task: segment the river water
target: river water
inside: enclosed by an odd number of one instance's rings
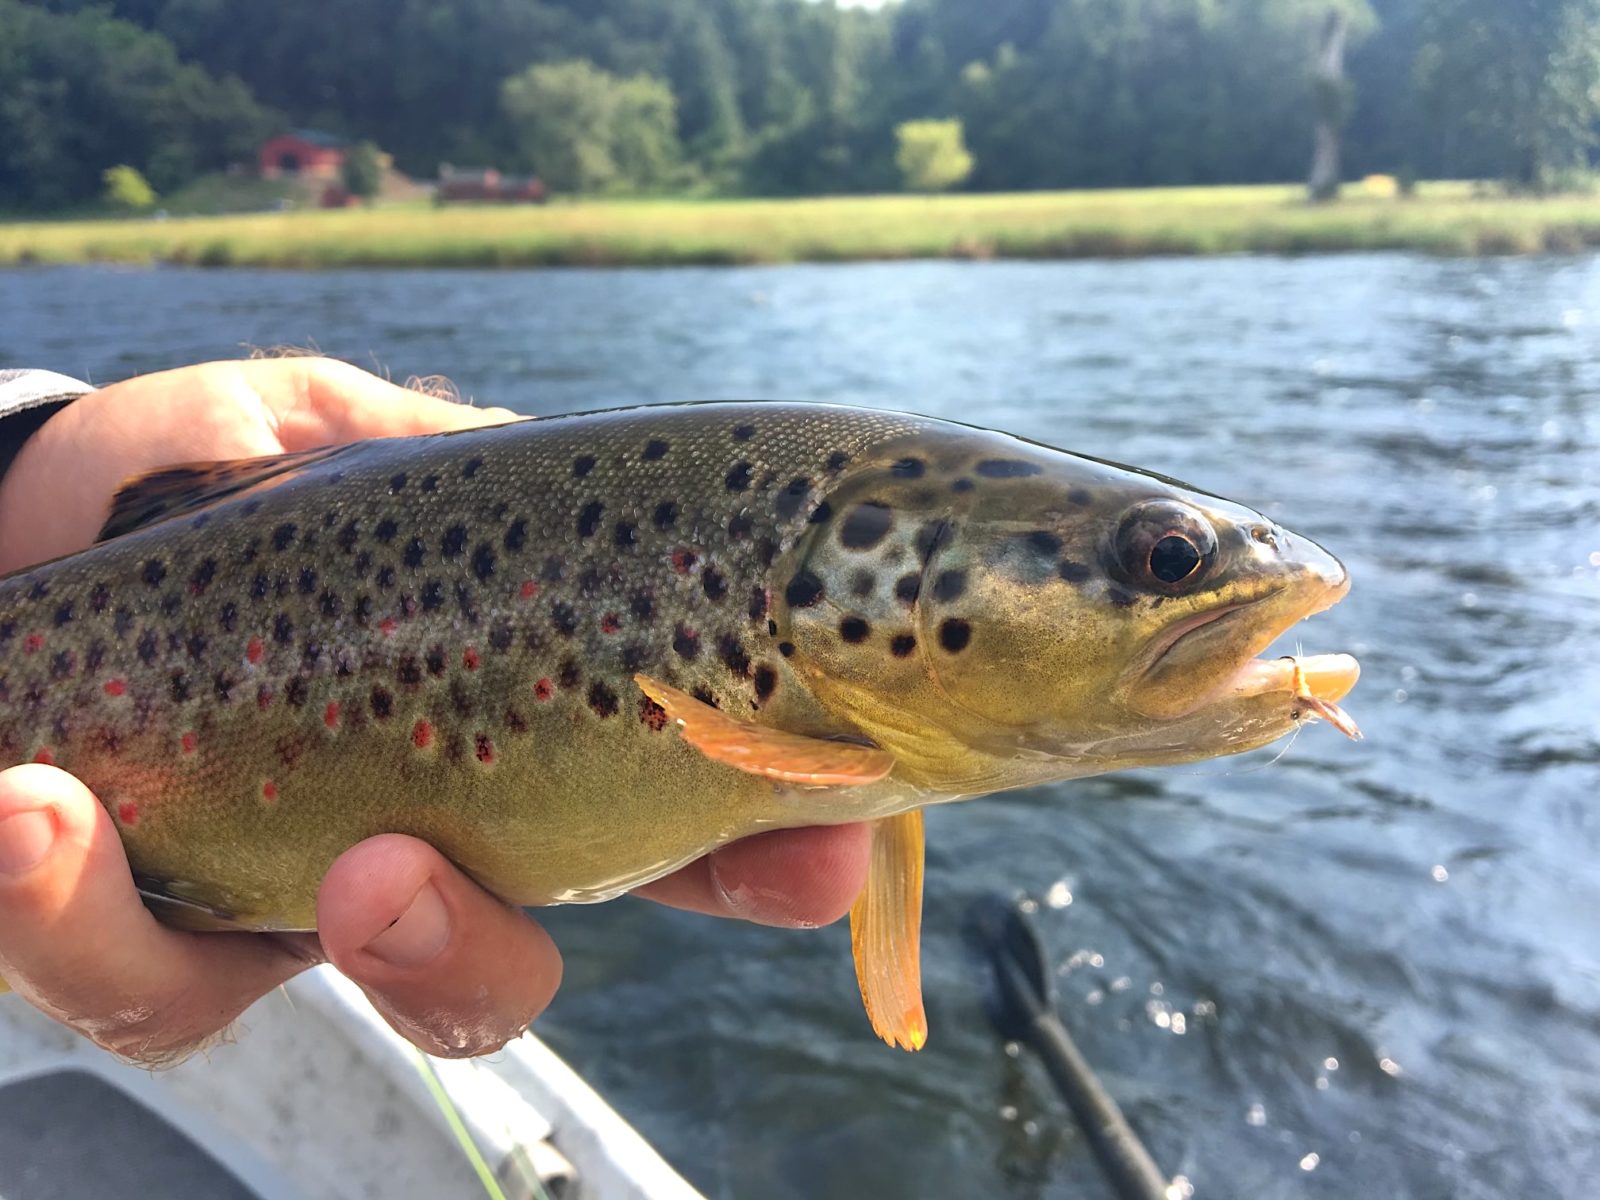
[[[1600,259],[1451,261],[1402,256],[1058,264],[905,264],[712,270],[269,274],[81,269],[0,273],[0,366],[40,365],[99,381],[269,345],[310,346],[403,376],[446,373],[468,396],[538,414],[637,402],[719,398],[849,401],[969,420],[1164,472],[1251,504],[1339,553],[1355,580],[1346,603],[1298,630],[1306,651],[1353,650],[1366,671],[1348,706],[1368,735],[1359,745],[1314,725],[1283,752],[1045,788],[930,812],[925,964],[932,1042],[915,1057],[876,1044],[859,1009],[844,928],[798,934],[736,926],[632,901],[547,914],[568,959],[567,986],[538,1028],[698,1184],[716,1197],[1103,1196],[1092,1161],[1035,1064],[1004,1052],[987,1025],[959,928],[968,903],[988,891],[1028,895],[1060,972],[1064,1017],[1167,1171],[1186,1175],[1201,1197],[1559,1197],[1587,1192],[1600,1173]]]

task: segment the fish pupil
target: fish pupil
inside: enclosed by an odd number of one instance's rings
[[[1178,534],[1169,534],[1158,541],[1151,550],[1149,566],[1152,576],[1166,583],[1177,583],[1189,577],[1199,567],[1201,560],[1200,550],[1188,539]]]

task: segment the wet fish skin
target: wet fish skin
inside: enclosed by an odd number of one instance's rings
[[[1308,543],[1295,555],[1260,550],[1261,517],[1163,480],[996,434],[903,414],[823,406],[710,404],[613,411],[427,437],[368,442],[271,466],[259,484],[235,477],[214,504],[188,507],[177,489],[203,481],[172,472],[142,517],[168,516],[82,553],[0,580],[0,759],[52,761],[83,778],[108,807],[147,890],[209,921],[251,928],[310,929],[317,885],[333,858],[358,840],[385,830],[422,836],[506,899],[528,904],[604,899],[758,829],[881,818],[930,802],[1141,763],[1181,761],[1258,746],[1292,727],[1288,702],[1266,685],[1214,712],[1232,671],[1288,623],[1343,594],[1343,569]],[[644,674],[758,728],[871,743],[895,755],[895,770],[867,786],[807,788],[736,770],[700,754],[633,681]],[[1201,514],[1219,539],[1204,585],[1183,592],[1142,587],[1120,573],[1117,541],[1135,507],[1167,502]],[[1141,663],[1164,629],[1220,607],[1252,607],[1253,621],[1219,622],[1182,683],[1158,669],[1198,640],[1185,637],[1153,663]]]

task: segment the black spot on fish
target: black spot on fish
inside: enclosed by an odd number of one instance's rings
[[[668,453],[669,445],[666,441],[659,439],[652,439],[646,443],[641,457],[646,461],[653,461],[661,459]]]
[[[731,518],[728,524],[727,531],[730,540],[738,541],[748,537],[753,527],[753,520],[748,514],[740,513]]]
[[[125,640],[133,627],[133,614],[131,609],[125,606],[119,606],[114,616],[113,623],[113,630],[118,640]],[[4,644],[7,638],[0,637],[0,644]]]
[[[359,524],[353,520],[343,526],[336,538],[336,545],[345,553],[353,553],[359,540]]]
[[[890,468],[891,474],[898,478],[907,479],[919,479],[925,474],[926,464],[919,458],[909,456],[896,461]]]
[[[935,580],[932,592],[935,601],[948,602],[957,599],[965,592],[967,584],[967,575],[964,570],[953,569],[940,572]]]
[[[579,621],[578,616],[572,605],[559,601],[552,606],[552,621],[557,632],[564,636],[570,637],[577,631]]]
[[[372,598],[368,595],[362,594],[357,599],[354,610],[354,616],[358,624],[362,626],[368,625],[372,616],[374,607]]]
[[[445,673],[447,666],[446,654],[442,644],[435,644],[426,651],[424,659],[426,668],[429,674],[436,677],[441,676]]]
[[[218,671],[214,677],[213,682],[213,692],[217,701],[224,704],[232,703],[232,691],[237,685],[237,681],[228,671]]]
[[[423,680],[422,668],[415,656],[407,654],[401,657],[396,668],[396,678],[401,685],[411,688],[419,686]]]
[[[855,616],[848,616],[841,620],[839,627],[840,635],[847,643],[858,644],[866,640],[870,635],[870,625],[865,619]]]
[[[858,598],[864,598],[872,594],[876,586],[876,577],[872,572],[865,570],[858,570],[852,578],[850,592]]]
[[[770,567],[776,556],[778,547],[776,542],[769,538],[763,538],[758,541],[756,549],[757,557],[763,567]]]
[[[92,672],[98,671],[103,664],[106,652],[106,647],[103,641],[96,640],[91,643],[86,653],[86,669]]]
[[[586,506],[579,515],[577,526],[578,536],[586,538],[592,536],[598,529],[605,506],[600,501],[593,501]]]
[[[784,520],[790,520],[798,515],[810,491],[811,481],[804,477],[794,477],[777,497],[773,505],[779,517]]]
[[[309,595],[316,590],[318,577],[315,569],[309,566],[302,568],[298,576],[298,589],[301,595]]]
[[[425,493],[432,493],[436,492],[439,481],[438,475],[434,474],[427,474],[421,482],[421,490]]]
[[[374,537],[380,544],[388,544],[398,535],[398,525],[394,519],[386,517],[380,521],[374,530]]]
[[[420,595],[421,605],[424,611],[434,611],[442,606],[444,599],[444,592],[442,582],[436,579],[430,579],[424,582]]]
[[[617,694],[603,681],[596,680],[592,683],[588,693],[588,705],[599,717],[608,718],[616,715],[619,707]]]
[[[389,490],[391,495],[397,494],[405,489],[407,482],[407,478],[406,474],[402,472],[392,476],[389,483]]]
[[[737,636],[731,633],[723,633],[718,640],[718,653],[721,660],[728,669],[736,675],[743,676],[748,673],[750,662],[748,654]]]
[[[281,552],[289,548],[295,538],[297,531],[297,526],[293,523],[285,523],[278,526],[274,531],[272,537],[273,550]]]
[[[385,566],[380,568],[376,576],[376,582],[379,589],[390,590],[396,585],[396,573],[393,567]]]
[[[673,649],[678,655],[686,660],[693,660],[698,657],[700,650],[700,640],[698,635],[695,631],[680,624],[675,630],[673,642]]]
[[[637,540],[637,527],[633,522],[619,521],[614,528],[614,543],[617,549],[627,551],[633,548]]]
[[[298,675],[291,678],[286,684],[284,693],[286,702],[294,707],[304,707],[309,697],[309,687],[307,681]]]
[[[336,675],[340,678],[346,678],[353,674],[357,666],[356,653],[354,649],[348,646],[340,646],[335,649],[332,656]]]
[[[959,478],[950,483],[950,491],[957,493],[963,493],[970,492],[976,486],[972,480],[965,478]]]
[[[879,502],[867,502],[853,508],[840,524],[838,534],[841,545],[851,550],[867,550],[877,545],[892,529],[894,519],[892,512],[888,506]]]
[[[895,583],[895,592],[897,599],[909,605],[915,603],[920,595],[921,577],[915,573],[909,573],[900,577]]]
[[[251,538],[241,550],[239,562],[243,565],[248,565],[256,561],[259,555],[260,543],[260,538]]]
[[[371,552],[363,550],[358,553],[352,563],[353,574],[358,578],[365,578],[370,571],[373,563],[373,557]]]
[[[510,649],[514,641],[514,631],[509,621],[499,621],[491,628],[488,637],[488,642],[492,650],[502,653]]]
[[[795,647],[791,642],[785,641],[780,641],[777,647],[780,654],[786,658],[792,656],[795,651]]]
[[[898,658],[908,657],[916,648],[916,638],[910,634],[897,634],[891,640],[890,645],[891,653]]]
[[[480,544],[475,548],[472,560],[473,573],[481,583],[487,583],[493,576],[496,570],[497,560],[496,554],[489,543],[485,542]]]
[[[651,593],[644,590],[636,591],[630,601],[630,610],[636,619],[646,622],[651,620],[655,613],[655,602]]]
[[[90,607],[95,614],[103,613],[110,604],[111,590],[104,582],[93,585],[90,594]]]
[[[649,660],[649,651],[647,646],[642,643],[631,643],[623,647],[621,658],[623,668],[630,673],[636,672],[642,669]]]
[[[760,586],[754,586],[751,591],[748,607],[749,616],[754,620],[758,620],[765,616],[767,611],[769,602],[767,588]]]
[[[653,518],[656,526],[661,529],[671,528],[676,522],[678,514],[678,505],[672,501],[666,501],[659,504],[655,510]]]
[[[187,640],[186,645],[187,652],[191,658],[198,661],[203,658],[208,647],[208,641],[200,631],[193,631]]]
[[[159,587],[166,576],[166,566],[158,559],[153,558],[146,561],[143,568],[142,575],[144,582],[151,587]]]
[[[529,722],[522,712],[514,707],[508,707],[505,713],[504,721],[508,731],[514,734],[526,733],[530,727]]]
[[[466,461],[463,466],[461,472],[462,478],[469,480],[475,477],[483,465],[483,460],[479,457],[474,456]]]
[[[546,558],[541,570],[541,577],[544,582],[551,583],[562,581],[566,575],[566,563],[560,556],[552,555]]]
[[[827,469],[831,472],[839,472],[849,461],[850,457],[845,451],[835,451],[830,453],[826,463]]]
[[[475,625],[479,623],[481,614],[476,598],[476,594],[469,585],[462,582],[457,582],[455,588],[455,594],[459,611],[469,623]]]
[[[441,539],[440,554],[447,558],[454,558],[460,556],[464,551],[467,539],[467,531],[464,525],[457,524],[448,528]]]
[[[72,652],[63,650],[53,654],[51,665],[51,678],[58,681],[70,678],[74,672],[76,659]]]
[[[217,564],[214,558],[206,558],[198,566],[191,576],[189,583],[190,591],[197,595],[203,593],[214,579],[217,568]]]
[[[508,529],[503,538],[503,546],[506,551],[512,553],[520,551],[525,544],[527,535],[527,520],[519,518]]]
[[[160,612],[165,617],[171,618],[176,616],[182,608],[182,599],[174,592],[163,595],[160,605]]]
[[[962,651],[969,644],[971,637],[971,626],[966,620],[951,618],[942,622],[939,631],[940,644],[947,652],[954,653]]]
[[[1062,546],[1062,539],[1052,532],[1045,530],[1034,530],[1026,536],[1030,549],[1044,556],[1053,557],[1059,552]]]
[[[460,717],[471,717],[475,710],[474,695],[459,678],[451,681],[449,692],[453,712]]]
[[[380,685],[374,685],[369,695],[369,707],[374,718],[381,720],[388,719],[393,713],[393,696],[388,690]]]
[[[733,427],[731,432],[734,440],[740,442],[744,442],[753,437],[756,431],[756,427],[752,424],[745,423]]]
[[[596,464],[596,458],[592,455],[585,454],[574,459],[573,466],[573,473],[576,478],[586,477],[593,469]]]
[[[412,571],[422,567],[426,557],[426,548],[420,537],[414,537],[408,542],[403,555],[403,564]]]
[[[792,578],[785,591],[785,600],[790,608],[805,608],[814,605],[824,597],[825,591],[822,581],[808,570],[802,570]]]
[[[329,589],[324,589],[319,597],[319,605],[321,613],[325,618],[336,619],[343,613],[343,602],[339,594]]]
[[[1063,560],[1058,564],[1057,573],[1064,581],[1074,584],[1080,584],[1090,579],[1092,572],[1088,566],[1071,560]]]
[[[749,488],[752,480],[753,469],[752,464],[746,461],[740,461],[731,468],[725,477],[725,488],[731,492],[741,492]]]
[[[294,627],[291,619],[287,613],[279,613],[275,619],[273,629],[273,639],[280,644],[287,644],[293,639]]]
[[[1082,507],[1090,505],[1094,499],[1088,490],[1081,487],[1077,487],[1069,490],[1067,497],[1069,501],[1075,505]]]
[[[74,615],[74,604],[70,600],[58,607],[54,617],[54,624],[59,628],[72,622]]]
[[[48,581],[40,580],[33,583],[29,590],[28,597],[31,601],[41,601],[50,595],[50,587]]]
[[[191,680],[186,672],[180,669],[172,672],[169,681],[169,694],[173,703],[186,703],[191,696]]]
[[[581,669],[576,659],[568,657],[561,663],[558,673],[558,682],[561,687],[570,689],[577,686],[581,682],[582,674]]]
[[[727,585],[725,579],[715,566],[708,564],[703,570],[701,580],[703,591],[707,598],[715,602],[722,600],[727,591]]]
[[[1132,593],[1116,585],[1110,585],[1107,590],[1107,597],[1113,605],[1120,607],[1130,607],[1136,603],[1137,597]]]
[[[238,612],[236,603],[229,601],[224,603],[219,612],[219,626],[225,632],[232,633],[236,630]]]
[[[758,698],[763,701],[770,697],[776,689],[778,678],[776,670],[768,664],[762,664],[756,668],[754,676],[755,691]]]
[[[1037,465],[1020,459],[986,459],[978,462],[975,467],[976,473],[983,477],[995,479],[1009,479],[1029,477],[1040,474],[1043,469]]]
[[[704,704],[714,709],[720,708],[720,704],[715,695],[709,688],[703,685],[698,685],[690,692],[694,698]]]
[[[915,549],[922,562],[927,563],[936,551],[949,542],[952,535],[952,528],[948,522],[943,519],[926,523],[919,529],[915,539]]]

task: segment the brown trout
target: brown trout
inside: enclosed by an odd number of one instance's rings
[[[524,905],[605,900],[761,829],[876,820],[870,879],[852,911],[852,940],[863,998],[879,1036],[912,1049],[926,1040],[918,962],[922,877],[922,805],[1129,767],[1184,762],[1261,747],[1313,716],[1349,723],[1337,706],[1359,671],[1346,655],[1256,659],[1288,626],[1339,601],[1349,583],[1336,559],[1250,510],[1163,478],[994,433],[911,415],[828,406],[702,403],[576,415],[449,434],[365,442],[273,459],[171,467],[130,483],[95,548],[0,579],[0,764],[50,761],[84,779],[112,813],[147,901],[164,919],[192,928],[311,929],[320,878],[342,850],[383,831],[425,838],[501,898]]]

